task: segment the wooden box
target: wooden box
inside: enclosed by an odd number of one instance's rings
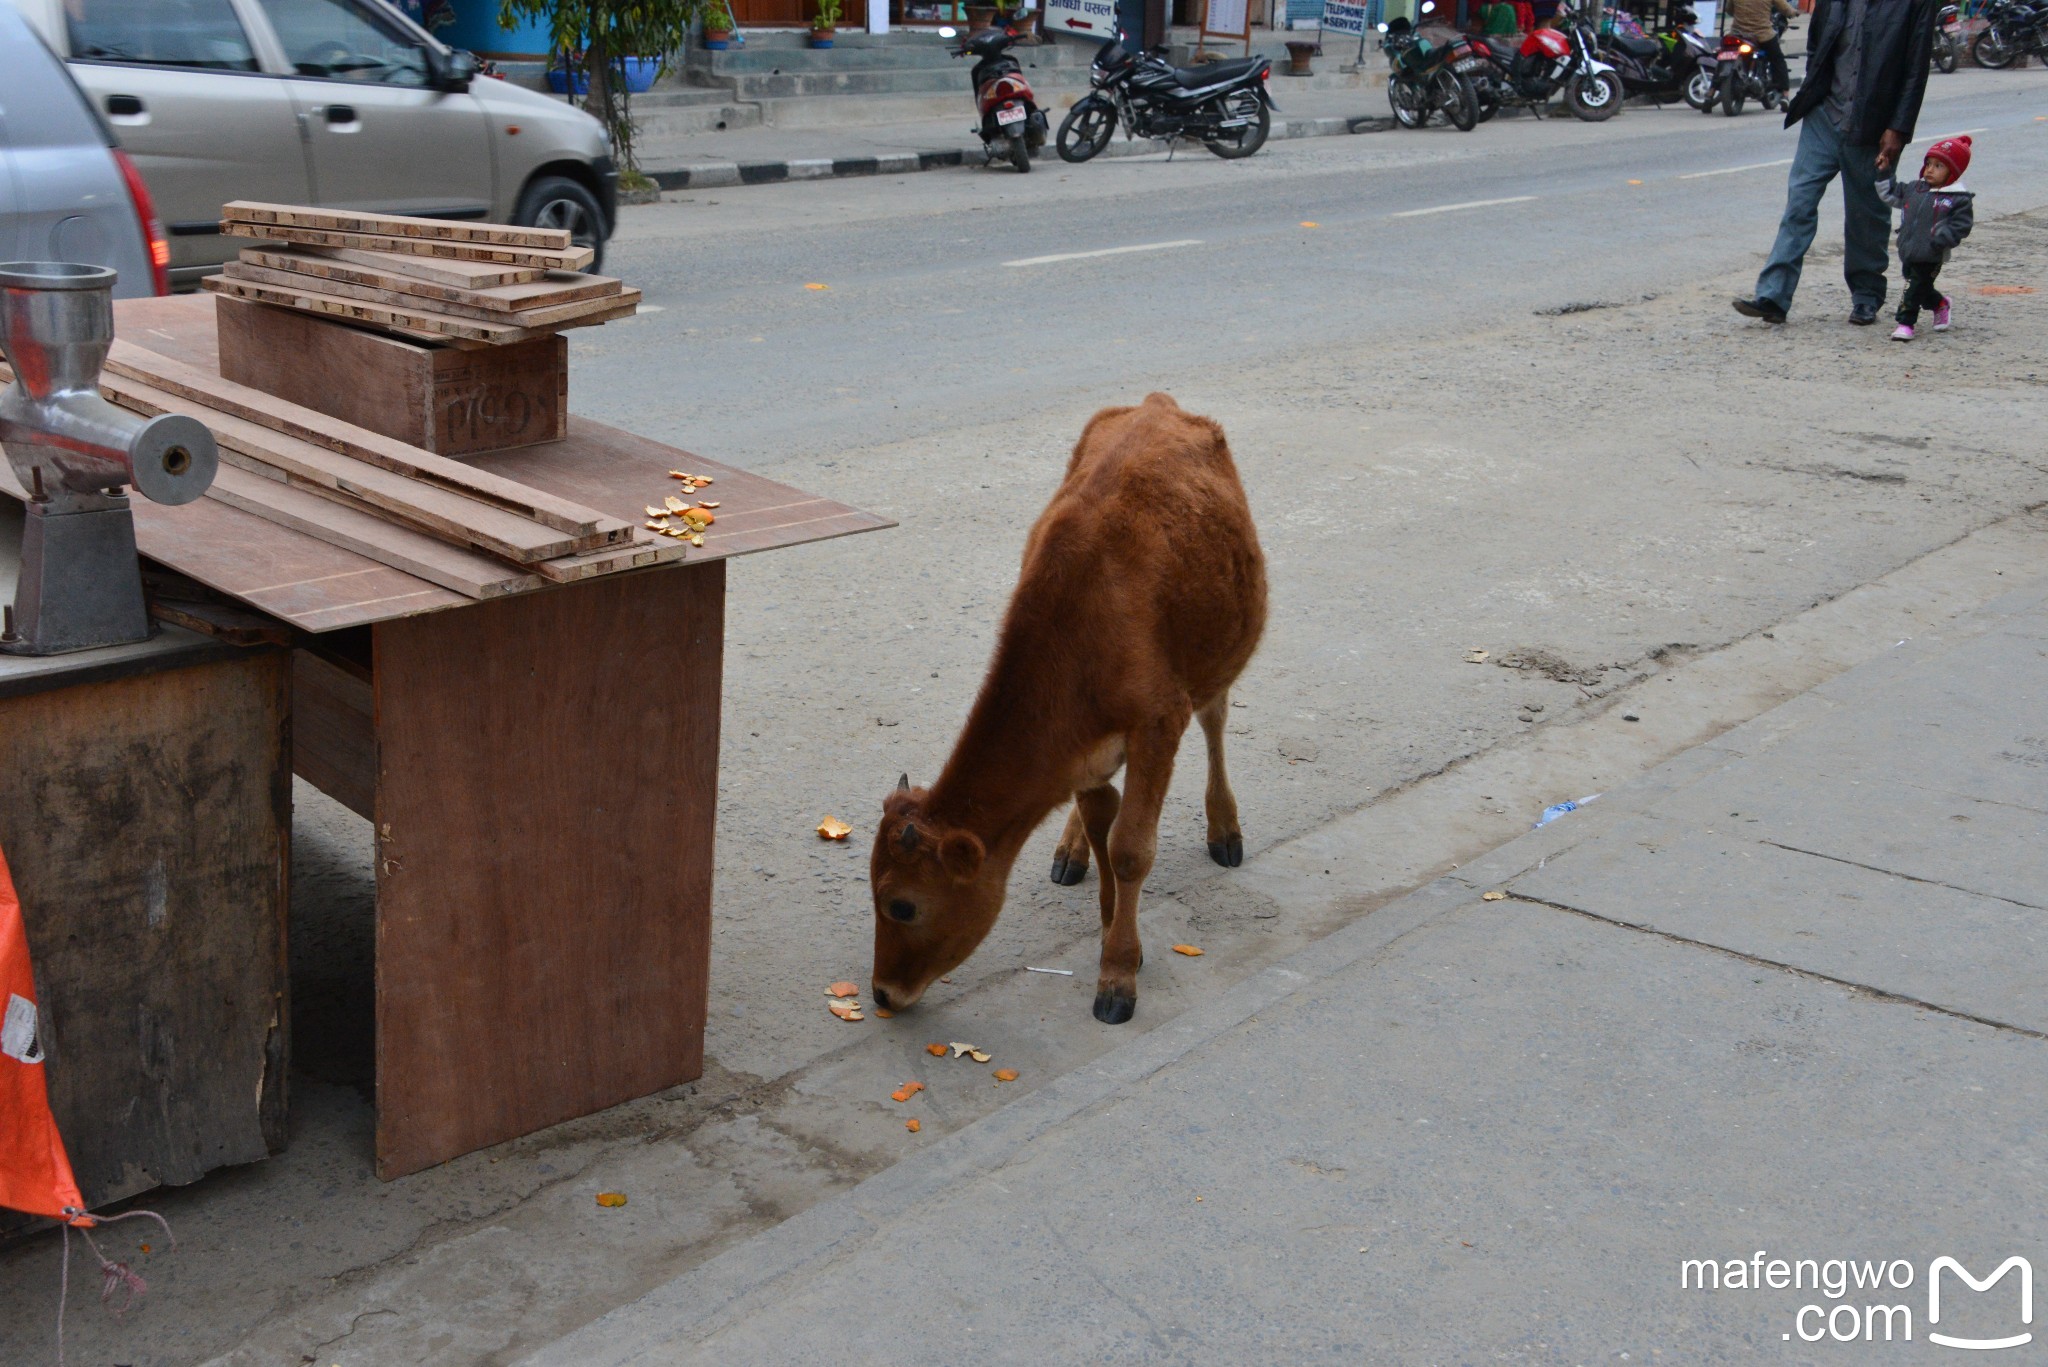
[[[221,296],[216,299],[220,374],[226,378],[441,455],[456,457],[556,441],[567,435],[567,340],[558,334],[513,344],[465,349],[409,341],[293,310]]]
[[[285,956],[290,818],[288,652],[272,648],[234,650],[173,629],[145,644],[44,659],[0,657],[0,835],[19,892],[42,1013],[51,1105],[87,1204],[94,1207],[162,1185],[190,1183],[214,1168],[260,1160],[285,1147],[289,1013]],[[34,1221],[0,1211],[0,1235]]]

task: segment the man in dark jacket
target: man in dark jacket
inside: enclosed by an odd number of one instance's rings
[[[1800,123],[1800,137],[1788,181],[1788,199],[1775,244],[1752,297],[1735,301],[1737,312],[1774,323],[1783,323],[1817,227],[1819,203],[1829,182],[1841,175],[1845,215],[1845,275],[1852,297],[1851,323],[1866,325],[1874,321],[1886,295],[1890,214],[1877,192],[1877,176],[1890,170],[1913,133],[1924,91],[1936,11],[1935,0],[1818,0],[1809,30],[1807,78],[1788,105],[1786,124]]]

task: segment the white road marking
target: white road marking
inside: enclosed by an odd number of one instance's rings
[[[1990,130],[1984,127],[1973,128],[1937,135],[1923,135],[1912,140],[1913,144],[1924,141],[1938,141],[1943,139],[1982,133]]]
[[[1532,194],[1504,198],[1464,202],[1406,211],[1390,214],[1389,218],[1404,218],[1526,202],[1536,199]]]
[[[1156,251],[1201,245],[1199,238],[1135,245],[1089,251],[1057,254],[1014,260],[1003,263],[1008,268],[1028,267],[1085,259],[1135,253]]]
[[[1782,166],[1791,164],[1792,157],[1766,162],[1683,174],[1676,178],[1680,180],[1687,180]]]

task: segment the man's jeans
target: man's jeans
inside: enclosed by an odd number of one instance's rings
[[[1886,295],[1891,217],[1876,188],[1875,147],[1849,146],[1822,110],[1816,109],[1801,120],[1799,141],[1788,179],[1787,203],[1770,257],[1758,281],[1756,295],[1788,311],[1801,274],[1804,257],[1816,234],[1820,201],[1829,182],[1841,175],[1845,215],[1844,272],[1853,300],[1880,307]]]

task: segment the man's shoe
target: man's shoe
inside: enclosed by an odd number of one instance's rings
[[[1941,332],[1949,330],[1951,325],[1951,300],[1944,298],[1942,302],[1935,307],[1933,314],[1932,331]]]
[[[1915,329],[1911,324],[1899,323],[1891,334],[1891,340],[1902,342],[1909,342],[1915,339]]]
[[[1747,317],[1759,319],[1774,324],[1783,324],[1786,320],[1785,310],[1774,301],[1759,297],[1755,298],[1741,298],[1734,301],[1733,306],[1737,312]]]
[[[1875,323],[1880,306],[1879,301],[1857,300],[1853,302],[1849,323],[1859,326],[1866,326]]]

